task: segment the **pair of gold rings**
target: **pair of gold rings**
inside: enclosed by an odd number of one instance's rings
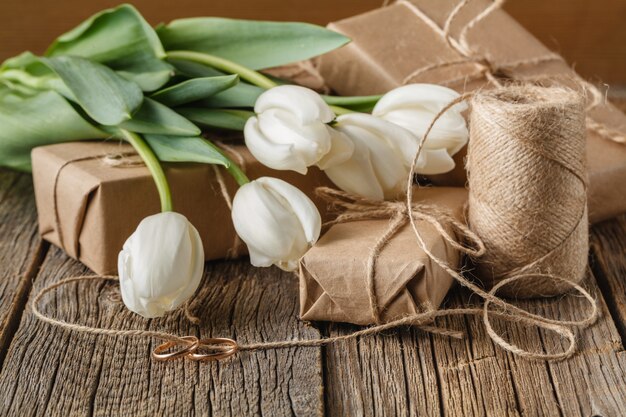
[[[213,338],[199,339],[194,336],[186,336],[176,340],[168,341],[156,347],[152,353],[152,358],[157,361],[169,361],[181,358],[186,358],[195,361],[218,361],[229,357],[235,354],[238,350],[237,344],[234,340],[226,338]],[[170,351],[177,346],[178,350]]]

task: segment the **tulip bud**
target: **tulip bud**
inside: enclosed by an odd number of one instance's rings
[[[261,94],[255,104],[256,117],[249,118],[244,128],[244,134],[246,145],[255,158],[268,167],[279,170],[293,170],[305,175],[308,167],[320,163],[331,150],[331,147],[335,149],[331,158],[327,158],[322,164],[326,166],[330,163],[342,162],[350,157],[352,148],[348,140],[326,125],[336,117],[329,107],[315,91],[300,86],[284,85],[272,88]]]
[[[338,117],[334,128],[345,134],[354,143],[354,152],[351,158],[343,163],[332,166],[324,171],[335,185],[347,192],[376,200],[396,197],[404,191],[408,178],[411,160],[417,149],[417,138],[408,131],[396,125],[367,114],[357,113],[352,113]]]
[[[169,311],[176,309],[194,294],[202,278],[204,262],[203,246],[198,231],[183,215],[173,212],[163,212],[143,219],[135,231],[124,244],[118,258],[118,269],[122,299],[128,309],[146,318],[160,317]]]
[[[262,177],[240,187],[233,200],[232,209],[232,217],[234,226],[239,236],[246,244],[248,248],[252,265],[259,267],[265,267],[276,265],[285,271],[291,271],[297,268],[299,260],[305,253],[319,238],[321,227],[321,218],[317,209],[311,200],[297,188],[279,179],[267,177]]]
[[[430,84],[410,84],[390,91],[381,98],[373,109],[373,115],[411,131],[417,138],[422,138],[435,116],[448,104],[459,97],[458,93],[446,87]],[[425,142],[416,165],[416,172],[422,174],[438,174],[451,171],[455,165],[452,156],[458,152],[468,141],[468,131],[465,119],[461,113],[468,108],[465,103],[460,103],[447,111],[438,119]]]

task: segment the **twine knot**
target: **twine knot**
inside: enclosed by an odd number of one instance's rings
[[[343,211],[332,221],[325,223],[325,226],[341,223],[363,220],[386,219],[390,220],[388,228],[376,241],[368,254],[366,284],[373,323],[381,324],[381,313],[375,289],[375,270],[377,258],[385,246],[401,228],[409,222],[409,218],[420,221],[425,221],[434,227],[447,243],[462,253],[476,257],[480,256],[485,253],[485,248],[480,238],[465,225],[439,207],[421,203],[412,202],[409,206],[402,201],[375,200],[353,195],[339,190],[326,187],[319,187],[314,191],[318,197],[329,203],[332,209]],[[465,241],[464,245],[458,241]]]

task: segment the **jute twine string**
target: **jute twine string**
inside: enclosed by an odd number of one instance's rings
[[[418,327],[422,330],[451,337],[459,337],[459,332],[449,331],[426,325],[438,317],[474,315],[491,316],[510,321],[522,321],[559,334],[569,342],[568,348],[561,353],[543,353],[539,354],[526,351],[508,343],[494,331],[489,320],[485,318],[485,323],[488,333],[494,342],[505,349],[525,358],[549,360],[561,360],[570,356],[575,352],[576,344],[575,333],[564,325],[583,326],[592,322],[591,316],[596,314],[595,306],[589,317],[582,321],[562,322],[554,320],[557,324],[552,324],[550,319],[539,320],[533,322],[502,311],[489,311],[487,300],[482,308],[463,308],[444,310],[429,310],[423,313],[408,316],[382,324],[369,327],[346,335],[317,339],[251,343],[247,344],[236,344],[236,351],[250,351],[304,347],[319,347],[334,343],[353,340],[361,337],[370,336],[403,326],[409,326]],[[117,329],[99,328],[71,323],[50,317],[40,311],[39,304],[44,295],[62,286],[83,281],[109,281],[118,282],[118,276],[83,275],[64,279],[43,288],[32,301],[31,306],[33,316],[44,322],[71,331],[89,334],[117,337],[130,337],[153,338],[180,343],[182,345],[189,345],[188,341],[183,337],[167,332],[136,329]],[[579,291],[590,303],[594,303],[594,299],[588,292],[574,283],[573,288]],[[489,294],[497,299],[494,294],[503,285],[508,283],[502,280],[492,288]],[[205,347],[220,349],[220,345],[204,344]]]
[[[551,330],[569,340],[572,332],[567,326],[587,327],[597,320],[598,308],[595,299],[578,284],[578,276],[565,278],[550,272],[546,272],[522,265],[499,281],[487,292],[477,285],[460,274],[444,260],[437,257],[427,248],[413,217],[408,217],[420,248],[436,263],[447,272],[461,285],[469,289],[485,300],[483,307],[483,323],[489,335],[495,343],[504,349],[530,359],[561,360],[574,354],[575,348],[571,343],[567,350],[561,353],[549,354],[526,351],[506,341],[493,330],[489,315],[494,312],[488,309],[490,304],[495,304],[517,321],[525,324]],[[582,294],[591,305],[591,311],[584,319],[577,321],[567,321],[552,319],[531,313],[507,302],[495,295],[498,289],[508,286],[529,291],[535,286],[542,288],[551,287],[557,288],[562,292],[567,288],[574,289]],[[419,143],[411,168],[407,184],[406,206],[411,208],[413,197],[413,182],[416,164],[424,144],[438,119],[447,111],[463,101],[473,98],[472,105],[484,95],[506,94],[511,88],[501,88],[495,92],[475,93],[467,93],[458,97],[442,109],[434,118]],[[530,107],[543,109],[543,105],[534,91],[543,88],[539,87],[519,87],[514,93],[527,98],[531,101]],[[523,130],[523,126],[516,124],[519,120],[511,121],[500,118],[501,129],[505,131],[510,130]],[[562,89],[544,89],[542,95],[551,96],[555,101],[564,100],[558,95]],[[520,176],[533,175],[532,166],[518,166],[516,174]],[[536,260],[529,260],[527,265],[533,266],[537,262],[543,259],[544,255]],[[588,240],[581,238],[582,244],[588,244]],[[486,246],[485,254],[489,253],[490,248]],[[568,119],[564,111],[560,116]],[[572,156],[580,160],[580,155]],[[544,171],[537,175],[547,175]],[[575,92],[569,91],[568,97]],[[525,219],[531,223],[533,219]],[[563,238],[569,239],[569,234]],[[499,262],[496,258],[493,263]],[[483,237],[479,231],[478,236]],[[582,257],[586,259],[587,253]],[[482,157],[488,158],[489,154]]]
[[[422,75],[434,70],[471,63],[476,65],[478,71],[474,74],[468,74],[445,80],[438,81],[442,84],[453,85],[460,82],[468,82],[485,78],[496,87],[502,87],[503,83],[498,77],[505,74],[510,78],[512,70],[522,67],[530,67],[549,62],[565,62],[561,56],[551,52],[541,56],[504,63],[495,64],[490,57],[478,54],[472,48],[468,40],[468,34],[489,15],[503,6],[506,0],[495,0],[487,7],[471,20],[461,29],[458,41],[450,35],[452,24],[471,0],[461,0],[448,16],[442,28],[427,15],[414,3],[408,0],[399,0],[426,23],[434,32],[439,34],[460,57],[449,61],[437,62],[415,70],[403,79],[403,84],[408,84]],[[587,128],[605,139],[620,143],[626,143],[626,135],[612,128],[587,116]],[[565,77],[579,84],[585,91],[589,92],[590,101],[587,106],[586,111],[588,112],[606,102],[606,98],[595,86],[588,82],[577,78]],[[554,76],[549,77],[540,75],[517,80],[530,83],[546,80],[556,81],[560,77]]]
[[[413,203],[409,208],[401,201],[380,201],[352,195],[342,191],[326,187],[318,187],[316,191],[316,195],[331,204],[333,208],[343,210],[334,220],[326,223],[326,226],[353,221],[377,219],[390,219],[388,228],[376,241],[369,252],[366,267],[366,286],[373,322],[377,324],[381,323],[381,313],[375,290],[375,274],[376,262],[381,252],[385,246],[402,227],[407,224],[409,217],[429,223],[448,244],[460,252],[467,255],[477,257],[484,254],[485,248],[480,238],[465,225],[451,216],[443,210],[427,204]],[[447,227],[452,228],[453,234],[448,233]],[[460,240],[467,244],[459,243]]]
[[[213,170],[222,196],[229,210],[232,211],[232,198],[222,174],[222,168],[215,165],[211,165]],[[234,147],[221,141],[215,141],[216,145],[228,153],[236,162],[245,173],[247,168],[244,156]],[[227,253],[226,259],[235,259],[239,257],[243,248],[243,243],[238,235],[235,233],[233,244]]]
[[[585,164],[584,107],[582,97],[574,91],[556,87],[521,86],[484,92],[472,99],[471,128],[467,164],[469,174],[469,221],[472,228],[482,239],[488,249],[478,264],[479,276],[489,283],[522,273],[547,272],[566,277],[571,281],[580,282],[585,276],[588,250],[587,186]],[[562,282],[546,280],[508,286],[504,293],[511,296],[524,297],[561,294],[568,287]]]

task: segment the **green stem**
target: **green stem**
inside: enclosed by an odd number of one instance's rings
[[[190,61],[212,67],[230,74],[237,74],[242,79],[254,85],[267,89],[278,86],[278,84],[264,75],[258,72],[229,60],[209,54],[190,51],[167,51],[167,58],[172,59]]]
[[[226,168],[229,173],[235,180],[239,186],[242,186],[250,182],[250,180],[237,164],[231,161],[231,163],[229,167]]]
[[[160,198],[162,212],[173,211],[172,199],[169,185],[167,179],[158,159],[152,150],[142,137],[137,134],[124,129],[120,129],[123,138],[129,142],[138,153],[148,168],[155,182]]]
[[[237,74],[242,79],[252,84],[265,89],[269,89],[278,86],[279,84],[257,71],[253,70],[229,60],[209,54],[190,51],[167,51],[167,58],[171,59],[189,61],[208,66],[230,74]],[[338,115],[352,113],[355,111],[334,105],[330,105],[331,109]]]
[[[250,182],[250,180],[239,166],[224,152],[224,150],[217,146],[209,140],[206,140],[211,146],[214,150],[220,154],[227,160],[228,160],[229,164],[226,168],[229,173],[235,180],[239,186],[241,186]]]

